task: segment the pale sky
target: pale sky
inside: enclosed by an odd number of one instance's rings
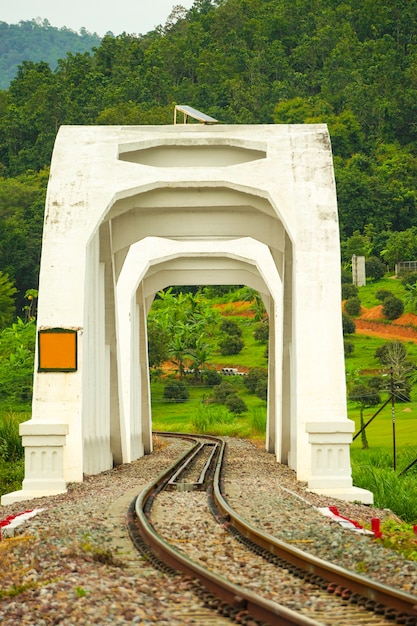
[[[38,18],[47,19],[51,25],[58,28],[65,26],[79,32],[80,27],[84,27],[90,32],[102,36],[110,30],[115,36],[125,31],[130,34],[145,34],[159,25],[164,25],[174,5],[181,5],[188,9],[192,6],[194,0],[100,0],[96,2],[89,0],[2,0],[0,8],[0,21],[10,24],[15,24],[22,20],[29,20]]]

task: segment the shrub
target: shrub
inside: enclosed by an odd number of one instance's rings
[[[365,262],[366,273],[366,277],[371,279],[378,280],[384,276],[386,272],[386,265],[377,257],[373,256],[368,258]]]
[[[246,413],[248,409],[243,399],[239,397],[236,393],[231,394],[226,398],[225,405],[229,411],[236,414]]]
[[[404,361],[407,355],[407,350],[405,345],[400,341],[391,341],[383,344],[376,349],[374,356],[381,364],[386,365],[391,365],[395,362],[396,363]]]
[[[261,399],[265,401],[267,400],[268,388],[268,382],[267,378],[265,379],[260,379],[257,384],[255,390],[255,395]]]
[[[209,386],[213,386],[213,387],[220,384],[223,380],[222,376],[217,370],[213,369],[206,369],[204,372],[204,379],[205,383]]]
[[[379,376],[373,376],[368,379],[368,385],[369,387],[378,391],[382,390],[384,385],[384,379]]]
[[[352,297],[345,301],[344,308],[345,313],[346,313],[351,316],[355,316],[360,315],[361,309],[361,302],[359,298],[357,297]]]
[[[219,403],[224,404],[228,396],[232,394],[236,394],[236,389],[230,382],[224,381],[218,385],[216,385],[213,391],[213,397],[215,402]]]
[[[164,390],[163,396],[165,399],[180,403],[181,402],[185,402],[189,397],[189,392],[184,382],[179,380],[171,380],[165,385]]]
[[[364,407],[370,407],[378,405],[381,401],[379,393],[376,389],[371,387],[365,383],[359,383],[354,385],[349,394],[349,400],[356,402]]]
[[[9,280],[9,276],[0,271],[0,328],[7,326],[12,321],[15,310],[15,295],[17,290],[12,281]]]
[[[394,296],[390,296],[385,298],[383,302],[383,307],[382,311],[384,316],[391,320],[396,319],[401,316],[404,311],[404,304],[402,300]]]
[[[15,413],[9,413],[0,418],[0,460],[7,462],[11,462],[16,461],[22,458],[24,451],[21,438],[19,434],[19,426],[20,422]]]
[[[344,356],[347,357],[351,355],[354,351],[354,344],[351,342],[344,340]]]
[[[243,340],[239,336],[233,335],[225,335],[219,342],[218,344],[220,351],[223,356],[238,354],[243,348],[245,344]]]
[[[401,282],[403,286],[413,285],[417,283],[417,272],[406,272],[408,273],[401,274]]]
[[[351,283],[342,283],[342,300],[346,300],[352,297],[356,297],[358,294],[358,290],[357,286]]]
[[[235,321],[227,319],[222,321],[220,325],[220,331],[229,335],[234,336],[240,337],[242,335],[242,331],[238,324]]]
[[[374,495],[374,506],[382,508],[388,508],[404,520],[414,524],[417,517],[417,507],[415,495],[415,476],[401,476],[392,469],[392,455],[383,455],[380,450],[365,452],[361,450],[361,455],[354,455],[352,462],[352,470],[354,485],[371,491]],[[403,466],[408,465],[405,461]]]
[[[269,323],[266,321],[257,324],[253,333],[253,335],[256,341],[263,342],[267,342],[269,338]]]
[[[262,407],[256,407],[252,409],[251,408],[250,421],[252,429],[255,433],[261,434],[265,434],[266,428],[267,415],[266,408]]]
[[[210,432],[214,433],[218,432],[219,426],[232,423],[234,416],[232,416],[225,406],[221,406],[210,404],[198,405],[196,412],[195,410],[191,419],[191,422],[196,432],[202,433],[206,432]]]
[[[354,320],[351,319],[347,314],[343,313],[342,314],[342,323],[343,335],[347,335],[356,333],[356,328]]]
[[[167,349],[168,343],[168,336],[166,332],[155,320],[149,319],[148,322],[148,357],[149,367],[154,368],[161,366],[164,361],[168,359],[168,353]]]
[[[33,373],[36,331],[36,325],[34,321],[26,323],[19,318],[11,327],[6,328],[0,332],[0,400],[6,400],[12,403],[26,403],[30,401],[32,394]]]
[[[257,390],[259,391],[260,389],[265,388],[267,389],[268,379],[268,373],[266,369],[260,368],[251,368],[247,376],[243,379],[244,384],[250,393],[258,395]]]
[[[351,271],[342,268],[341,273],[341,281],[342,285],[345,284],[352,284],[352,275]]]
[[[0,495],[21,489],[22,481],[24,477],[24,459],[22,458],[17,461],[12,462],[0,463]]]
[[[255,393],[256,385],[259,379],[263,378],[268,376],[267,370],[260,368],[251,368],[248,373],[243,382],[246,387],[250,393]]]
[[[387,297],[391,297],[393,294],[389,290],[383,289],[379,289],[375,294],[375,298],[380,301],[383,302]]]

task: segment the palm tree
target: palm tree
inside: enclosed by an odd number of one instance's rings
[[[192,360],[192,367],[194,371],[194,380],[197,381],[199,377],[201,382],[203,375],[203,366],[207,363],[210,356],[210,352],[209,345],[204,342],[204,336],[202,333],[195,342],[195,347],[190,349],[190,352]]]

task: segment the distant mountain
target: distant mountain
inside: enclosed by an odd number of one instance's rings
[[[11,80],[15,77],[19,65],[24,61],[31,61],[35,62],[44,61],[54,68],[59,58],[65,58],[67,53],[84,53],[100,45],[101,39],[96,33],[92,34],[82,27],[78,33],[66,27],[58,28],[51,26],[48,20],[35,19],[28,21],[21,21],[17,24],[10,24],[0,21],[0,89],[4,90],[8,89]]]

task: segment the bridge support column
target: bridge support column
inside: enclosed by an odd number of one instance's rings
[[[368,491],[354,487],[352,483],[350,463],[350,447],[354,425],[351,420],[338,421],[309,422],[305,425],[311,447],[311,471],[308,481],[308,488],[315,493],[332,496],[338,499],[352,501],[357,500],[367,504],[373,504],[373,494]]]
[[[31,421],[20,424],[20,432],[25,450],[25,478],[22,485],[22,490],[4,495],[1,500],[1,504],[4,505],[33,498],[58,494],[66,491],[66,485],[63,474],[63,466],[64,448],[69,428],[67,424],[34,423]]]

